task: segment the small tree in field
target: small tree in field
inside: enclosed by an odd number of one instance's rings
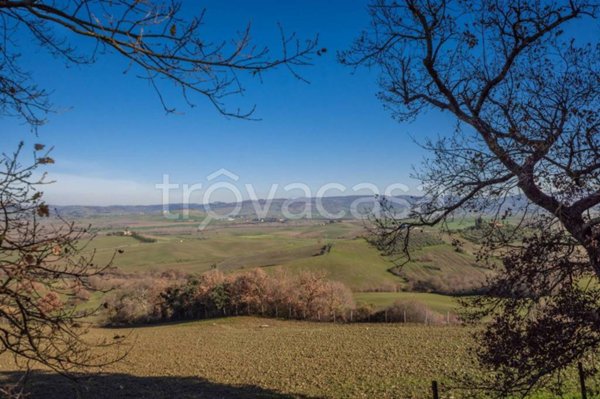
[[[490,316],[491,321],[480,336],[479,360],[496,371],[492,386],[501,396],[513,392],[526,394],[572,364],[597,350],[600,343],[600,220],[598,209],[600,202],[600,45],[597,37],[577,38],[568,33],[583,25],[596,26],[600,6],[596,0],[553,1],[375,0],[370,4],[371,24],[350,50],[339,55],[342,62],[352,66],[366,65],[380,68],[380,98],[398,120],[410,120],[430,109],[452,114],[458,122],[454,133],[423,144],[432,156],[415,175],[424,183],[425,195],[413,208],[409,220],[398,219],[389,203],[384,217],[375,221],[373,242],[387,254],[406,253],[410,234],[415,227],[437,225],[463,210],[494,215],[484,241],[480,257],[500,256],[504,261],[489,286],[490,295],[475,301],[474,317]],[[528,204],[517,229],[505,229],[497,220],[509,217],[522,195]]]

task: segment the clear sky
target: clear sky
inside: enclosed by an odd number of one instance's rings
[[[222,1],[186,2],[186,12],[199,12],[202,6],[206,8],[206,30],[211,38],[231,37],[250,21],[255,42],[267,45],[276,55],[279,49],[278,22],[289,32],[297,32],[301,38],[319,34],[319,46],[329,49],[325,56],[313,58],[314,65],[300,70],[310,85],[295,79],[284,69],[264,74],[262,82],[250,78],[243,80],[248,92],[243,98],[231,98],[227,104],[232,107],[256,104],[258,121],[228,119],[222,116],[203,98],[195,98],[196,108],[183,105],[177,90],[165,89],[164,94],[169,103],[177,106],[178,114],[166,115],[157,97],[147,82],[135,78],[133,73],[123,74],[128,64],[110,53],[91,66],[70,66],[42,51],[26,37],[21,38],[22,65],[29,69],[39,85],[51,91],[51,100],[60,111],[49,116],[49,123],[39,129],[39,138],[34,137],[20,120],[0,119],[0,141],[3,151],[10,151],[21,138],[31,145],[37,141],[54,146],[55,164],[48,168],[50,178],[58,181],[46,188],[46,198],[52,204],[158,204],[162,193],[154,187],[168,174],[172,183],[208,185],[207,176],[223,167],[240,177],[235,183],[246,197],[245,184],[252,184],[260,198],[266,196],[272,184],[278,184],[277,198],[304,195],[299,191],[284,191],[284,185],[298,182],[307,184],[314,193],[324,184],[333,182],[348,186],[347,192],[329,191],[326,195],[353,194],[351,187],[362,182],[374,183],[382,191],[390,184],[403,183],[414,193],[418,183],[409,179],[411,165],[419,163],[423,154],[411,138],[451,132],[454,122],[449,116],[433,113],[411,124],[395,122],[376,97],[377,72],[364,69],[354,72],[336,62],[336,51],[345,49],[369,22],[365,1]],[[228,193],[215,191],[210,200],[230,200]],[[75,41],[82,50],[89,48],[84,41]],[[170,202],[180,202],[175,193]]]

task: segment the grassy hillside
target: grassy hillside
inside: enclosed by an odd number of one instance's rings
[[[488,269],[480,267],[476,262],[475,254],[468,250],[458,250],[445,242],[444,244],[427,246],[414,251],[411,255],[412,261],[399,268],[394,268],[393,272],[406,279],[412,289],[442,292],[464,291],[468,292],[483,284],[490,272]]]
[[[356,291],[375,290],[395,290],[403,285],[403,280],[389,272],[390,262],[382,257],[362,239],[336,240],[330,252],[324,256],[299,258],[293,260],[285,264],[286,268],[292,271],[308,270],[315,271],[324,271],[331,279],[343,282],[352,289]]]
[[[95,248],[97,263],[108,262],[117,249],[121,253],[115,258],[114,266],[126,272],[161,271],[173,269],[186,272],[201,273],[215,267],[226,272],[257,267],[270,271],[280,267],[292,273],[307,271],[323,272],[331,279],[343,282],[355,292],[415,290],[447,293],[464,286],[471,290],[483,281],[488,271],[476,266],[472,245],[459,252],[449,244],[449,240],[433,230],[421,232],[415,236],[411,248],[412,261],[398,269],[389,259],[383,257],[360,236],[365,233],[361,222],[342,222],[334,223],[307,221],[280,223],[239,224],[214,226],[204,231],[191,230],[186,233],[170,230],[171,223],[167,221],[153,224],[144,219],[144,226],[132,225],[131,230],[156,241],[144,242],[129,236],[113,236],[102,233],[93,241],[89,249]],[[322,248],[330,244],[330,251],[323,253]]]

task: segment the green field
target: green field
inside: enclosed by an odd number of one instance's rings
[[[306,222],[302,223],[226,226],[220,226],[203,231],[191,230],[185,234],[178,231],[169,231],[169,222],[150,224],[146,221],[143,228],[131,227],[134,231],[157,240],[152,243],[143,243],[131,237],[108,236],[101,232],[87,249],[96,248],[96,260],[100,263],[108,262],[117,249],[124,252],[115,258],[114,266],[125,272],[158,271],[173,269],[187,272],[200,273],[216,267],[226,272],[257,267],[262,267],[271,270],[276,267],[281,267],[291,272],[310,271],[325,272],[330,279],[343,282],[354,291],[396,291],[409,288],[408,282],[429,281],[452,281],[458,279],[481,280],[487,272],[475,266],[473,253],[457,253],[451,245],[437,237],[435,231],[426,235],[432,237],[430,246],[426,240],[424,245],[413,250],[413,260],[398,271],[390,260],[383,257],[362,238],[364,231],[361,223],[351,222],[332,223]],[[321,248],[328,243],[332,244],[331,252],[317,257]]]

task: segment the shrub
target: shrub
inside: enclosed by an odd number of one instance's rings
[[[355,308],[357,309],[354,309],[353,314],[352,321],[361,322],[367,322],[371,321],[371,318],[375,311],[373,306],[368,304],[362,304],[359,306]]]
[[[104,306],[107,310],[107,318],[110,324],[130,324],[147,323],[164,319],[162,314],[165,310],[161,303],[165,300],[160,296],[173,282],[161,274],[151,273],[147,273],[139,275],[114,275],[107,279],[106,285],[110,288],[116,289],[107,295]]]
[[[157,240],[154,238],[145,236],[140,234],[136,232],[131,232],[131,237],[143,243],[155,243]]]
[[[378,284],[373,284],[363,285],[357,292],[398,292],[402,291],[403,285],[399,283],[389,281],[387,282],[382,282]]]
[[[75,291],[74,294],[74,298],[79,302],[85,302],[89,300],[91,296],[90,292],[86,289],[82,287],[78,287]]]
[[[428,321],[430,312],[432,313],[431,309],[426,305],[421,302],[414,300],[399,300],[387,308],[388,320],[397,322],[404,321],[411,323],[422,323]]]
[[[160,320],[161,315],[156,306],[156,297],[149,289],[141,287],[136,288],[123,291],[111,297],[105,302],[105,306],[109,309],[108,321],[112,324],[132,324],[147,323]]]
[[[425,304],[419,301],[413,300],[398,300],[385,309],[376,313],[371,316],[371,320],[381,322],[385,321],[388,322],[424,323],[431,324],[444,324],[446,321],[443,315],[433,311]]]
[[[441,277],[437,276],[428,276],[417,280],[409,282],[409,286],[411,291],[422,292],[426,292],[447,293],[452,290],[448,284]]]
[[[451,275],[443,278],[439,276],[429,276],[414,280],[408,282],[408,291],[440,293],[446,295],[476,295],[485,293],[487,289],[485,285],[485,274],[476,274],[471,276],[467,275]]]

